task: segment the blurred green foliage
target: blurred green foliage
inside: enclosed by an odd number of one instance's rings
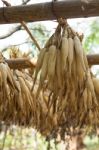
[[[9,127],[5,136],[5,132],[4,128],[3,130],[0,134],[0,150],[47,150],[47,147],[49,147],[49,142],[47,142],[45,138],[42,136],[35,130],[31,128],[24,128],[16,126],[10,126],[10,129]],[[54,144],[54,140],[51,140],[50,143],[50,150],[56,150],[57,147],[57,150],[60,150],[60,145],[57,144],[57,145]],[[4,147],[3,145],[4,143]]]
[[[86,149],[89,150],[99,150],[99,137],[94,135],[92,137],[86,136],[84,140],[85,146],[86,144]]]
[[[89,32],[85,38],[84,43],[84,49],[88,52],[92,51],[91,50],[99,45],[99,20],[94,20],[89,27]]]

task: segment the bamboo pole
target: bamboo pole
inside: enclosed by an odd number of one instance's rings
[[[99,16],[99,0],[66,0],[62,1],[48,2],[35,4],[23,6],[22,5],[18,6],[12,6],[1,8],[0,9],[0,24],[15,23],[21,22],[22,21],[29,22],[38,21],[53,20],[61,17],[64,18],[75,18],[86,17]]]
[[[36,60],[32,60],[32,61],[26,58],[18,58],[14,59],[7,59],[5,60],[8,64],[11,69],[19,69],[32,68],[36,67]],[[99,65],[99,54],[96,55],[96,54],[92,55],[87,55],[87,57],[89,65]]]

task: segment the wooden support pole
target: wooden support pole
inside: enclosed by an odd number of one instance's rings
[[[7,59],[5,60],[8,64],[11,69],[19,69],[32,68],[36,67],[36,61],[35,60],[31,62],[29,59],[25,58],[17,58],[15,59]],[[87,55],[87,57],[89,65],[99,65],[99,54],[95,55],[97,54],[93,55]]]
[[[29,59],[25,58],[17,58],[15,59],[5,59],[6,63],[8,63],[9,67],[12,69],[23,69],[30,68],[34,68],[36,65],[35,61],[33,62],[32,63]]]
[[[52,2],[41,3],[29,5],[23,6],[12,6],[1,8],[0,9],[0,24],[15,23],[17,23],[23,21],[27,22],[40,21],[50,20],[54,20],[61,17],[64,18],[75,18],[86,17],[99,16],[99,0],[66,0],[62,1],[56,1],[52,3]]]
[[[99,54],[93,54],[91,55],[87,55],[87,57],[89,65],[99,65]]]

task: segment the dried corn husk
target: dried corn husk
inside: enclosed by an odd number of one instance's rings
[[[37,66],[35,72],[34,78],[32,78],[30,73],[28,69],[24,70],[11,70],[6,63],[2,55],[0,55],[0,120],[9,123],[16,124],[22,126],[31,126],[40,132],[43,136],[50,136],[54,134],[59,135],[64,140],[65,133],[70,131],[71,127],[74,131],[78,129],[82,129],[84,130],[90,126],[92,130],[96,128],[95,127],[99,126],[99,90],[98,79],[92,75],[90,71],[85,53],[83,50],[81,40],[79,34],[74,32],[69,26],[70,25],[64,24],[66,25],[58,25],[57,29],[50,38],[43,49],[41,51],[38,57]],[[16,54],[10,57],[18,57],[17,52]]]

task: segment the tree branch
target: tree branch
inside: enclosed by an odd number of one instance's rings
[[[20,46],[24,44],[33,44],[33,42],[31,41],[24,41],[24,42],[17,44],[12,44],[8,46],[6,46],[0,50],[1,53],[5,53],[4,52],[8,50],[6,49],[9,49],[11,47],[16,46],[14,47]]]
[[[24,21],[20,21],[21,24],[25,29],[34,43],[38,49],[38,50],[42,50],[41,49],[38,43],[34,37],[31,33],[27,26],[26,27],[26,23]],[[11,4],[4,0],[1,1],[8,7],[12,5]],[[29,0],[27,0],[24,2],[27,3],[25,2]]]
[[[24,42],[17,44],[10,45],[3,48],[3,50],[2,48],[0,52],[3,53],[4,52],[9,48],[14,46],[18,46],[29,43],[32,43],[32,41],[24,41]]]
[[[31,45],[32,41],[26,41],[18,44],[15,44],[8,47],[14,46],[18,46],[29,43],[30,43]]]
[[[24,0],[22,4],[22,5],[26,5],[29,1],[32,1],[30,0]]]
[[[4,35],[2,35],[1,34],[0,39],[4,39],[10,36],[16,32],[21,29],[22,25],[19,25],[17,26],[12,29],[11,30],[11,31]],[[7,6],[11,6],[11,4],[4,0],[1,1]],[[22,5],[26,5],[30,0],[24,0],[22,3]]]
[[[16,32],[21,29],[21,25],[19,25],[10,30],[10,32],[6,33],[8,34],[2,35],[0,37],[0,39],[4,39],[10,36]]]
[[[34,37],[31,33],[27,26],[26,25],[24,21],[21,21],[21,24],[25,29],[34,43],[38,49],[38,50],[42,50],[41,49],[38,43]]]

